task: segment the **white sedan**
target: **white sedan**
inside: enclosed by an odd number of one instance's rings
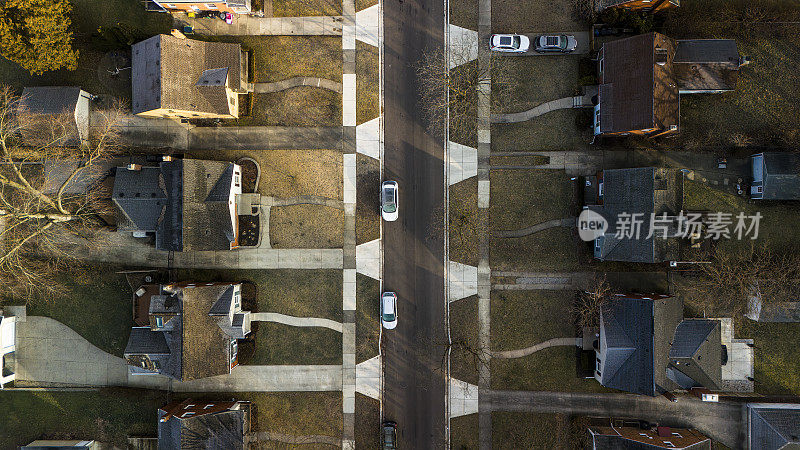
[[[380,195],[381,215],[385,221],[395,221],[398,217],[398,183],[395,181],[386,181],[382,183]]]
[[[384,292],[381,297],[381,322],[383,327],[388,330],[394,329],[397,325],[397,295],[393,292]]]
[[[530,44],[530,40],[527,36],[514,34],[493,34],[490,39],[490,50],[499,52],[522,53],[526,52],[529,48]]]

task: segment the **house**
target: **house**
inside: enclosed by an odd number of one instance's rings
[[[751,155],[751,167],[752,179],[750,193],[752,199],[771,200],[800,200],[800,155],[795,153],[773,152],[766,152]]]
[[[789,449],[800,448],[800,404],[774,403],[749,403],[747,407],[748,421],[748,437],[750,449],[768,450]]]
[[[155,165],[130,164],[116,169],[112,195],[118,219],[117,231],[130,233],[137,238],[155,235],[156,249],[168,251],[230,250],[238,247],[239,232],[236,199],[241,193],[241,169],[239,165],[228,162],[187,159],[174,159],[165,156],[163,161]]]
[[[102,447],[98,442],[91,440],[35,440],[27,445],[19,447],[20,450],[41,450],[48,449],[61,450],[65,449],[86,450],[98,450]]]
[[[198,401],[189,399],[181,401],[174,401],[164,406],[158,410],[158,449],[162,450],[199,449],[219,449],[242,450],[250,447],[245,440],[245,436],[250,433],[251,413],[251,402],[241,401]]]
[[[239,43],[206,42],[168,35],[156,35],[132,46],[132,112],[143,117],[181,119],[230,119],[239,117],[239,95],[248,92],[248,58]]]
[[[641,10],[655,13],[661,11],[680,6],[680,0],[599,0],[596,4],[596,10],[599,12],[609,8],[621,8],[629,10]]]
[[[15,381],[15,359],[16,327],[18,318],[6,309],[0,309],[0,370],[3,370],[0,374],[0,390],[7,384]]]
[[[145,4],[147,11],[166,12],[171,13],[208,11],[236,13],[241,14],[248,14],[252,11],[251,6],[251,0],[208,0],[204,1],[190,0],[146,0]]]
[[[143,285],[135,292],[134,305],[134,319],[137,326],[133,327],[124,353],[130,374],[135,375],[161,374],[177,380],[186,381],[212,376],[228,374],[238,363],[238,341],[250,333],[250,312],[242,310],[241,284],[221,283],[178,283],[167,285]]]
[[[46,140],[50,141],[54,138],[58,138],[58,144],[65,146],[79,146],[88,142],[89,136],[90,102],[94,96],[78,87],[62,86],[52,86],[48,87],[25,87],[19,101],[19,111],[29,115],[29,119],[34,120],[33,124],[23,130],[23,140],[30,145],[42,145]],[[37,116],[43,120],[36,120]]]
[[[594,257],[600,260],[651,263],[658,263],[678,259],[680,251],[679,223],[677,217],[682,208],[683,174],[678,170],[658,168],[605,169],[593,177],[587,177],[584,192],[585,208],[597,213],[607,221],[608,227],[603,234],[595,239],[593,250]],[[636,215],[641,222],[639,236],[617,236],[617,232],[623,233],[621,218],[624,214]],[[652,213],[660,217],[666,214],[669,228],[654,230],[650,237],[650,221]]]
[[[594,134],[608,136],[641,135],[654,137],[678,133],[680,118],[679,94],[724,92],[734,89],[739,68],[748,62],[747,58],[739,56],[735,41],[715,39],[695,40],[675,40],[659,33],[654,32],[604,43],[598,53],[598,102],[594,109]]]
[[[596,359],[594,378],[604,386],[633,393],[654,396],[675,390],[701,387],[711,390],[719,390],[722,385],[722,371],[723,359],[721,321],[711,319],[683,319],[683,304],[680,299],[661,294],[641,295],[615,294],[600,311],[600,330],[598,338],[594,343]]]
[[[588,428],[589,438],[589,449],[594,450],[636,449],[640,448],[655,449],[662,448],[692,450],[711,450],[711,439],[705,436],[695,429],[679,428],[646,424],[642,422],[616,419],[594,419]]]

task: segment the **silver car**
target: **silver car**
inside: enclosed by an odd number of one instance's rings
[[[394,329],[397,325],[397,295],[393,292],[384,292],[381,297],[381,321],[383,328],[389,330]]]
[[[544,35],[536,38],[535,41],[535,50],[538,52],[561,52],[565,53],[574,51],[577,46],[577,41],[573,35]]]
[[[385,221],[395,221],[398,217],[398,183],[395,181],[386,181],[382,183],[380,195],[381,211],[381,215]]]

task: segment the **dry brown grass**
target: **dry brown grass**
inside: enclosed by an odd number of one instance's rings
[[[359,41],[356,44],[356,79],[357,123],[360,124],[379,116],[379,49],[373,46]]]
[[[253,94],[253,101],[248,115],[230,123],[237,126],[341,126],[342,120],[342,95],[336,92],[314,87],[297,87],[282,91],[265,94]]]
[[[343,248],[343,232],[344,214],[342,210],[316,205],[292,205],[280,207],[272,207],[270,215],[270,240],[272,248]]]
[[[378,161],[362,154],[357,154],[357,185],[356,222],[356,232],[357,244],[361,244],[379,238],[380,232],[380,225],[379,200],[378,195],[380,183],[380,169]]]
[[[342,14],[342,2],[335,0],[272,0],[273,14],[276,17],[318,16],[333,16]]]
[[[356,11],[360,11],[361,10],[377,4],[380,2],[377,0],[356,0],[355,5]]]

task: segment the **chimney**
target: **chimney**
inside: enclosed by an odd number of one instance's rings
[[[127,170],[136,171],[140,171],[142,167],[140,164],[131,163],[127,165]]]
[[[180,30],[176,29],[171,29],[171,35],[177,38],[182,39],[187,39],[186,37]]]

